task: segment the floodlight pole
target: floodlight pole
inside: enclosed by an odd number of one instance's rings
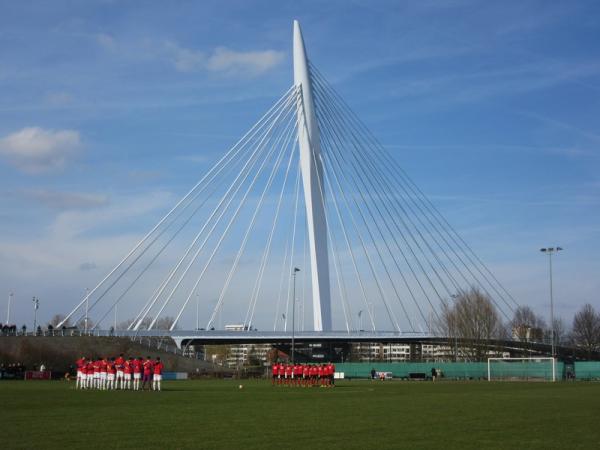
[[[454,324],[455,344],[455,362],[458,362],[458,314],[457,316],[458,312],[457,310],[454,319]],[[458,298],[458,294],[452,294],[451,297],[454,301]],[[455,304],[456,306],[456,301]]]
[[[39,308],[39,298],[37,298],[34,296],[32,300],[33,301],[34,309],[34,326],[33,324],[34,333],[36,333],[37,327],[37,312]]]
[[[547,254],[549,258],[549,276],[550,298],[550,310],[551,332],[551,355],[553,358],[556,356],[555,345],[555,334],[554,313],[553,290],[553,278],[552,257],[553,253],[564,250],[560,247],[548,247],[546,248],[541,248],[540,251]]]
[[[198,292],[196,295],[196,330],[199,330],[199,301],[200,295]]]
[[[13,297],[13,292],[10,292],[8,298],[7,312],[6,325],[9,325],[10,323],[10,315],[11,305]]]
[[[296,274],[301,270],[296,267],[293,270],[293,291],[292,314],[292,344],[291,349],[292,365],[294,365],[295,359],[294,355],[295,351],[295,314],[296,292]]]
[[[85,307],[84,331],[86,335],[88,331],[88,324],[89,314],[88,316],[89,310],[89,288],[86,288]]]

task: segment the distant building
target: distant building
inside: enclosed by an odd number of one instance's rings
[[[229,367],[236,367],[250,365],[264,365],[267,361],[267,355],[272,348],[272,344],[235,344],[224,346],[224,351],[220,357],[215,357],[216,355],[206,351],[204,359],[209,360],[217,360],[222,359],[222,362]],[[242,324],[230,324],[223,327],[227,331],[238,332],[249,331],[248,327]]]

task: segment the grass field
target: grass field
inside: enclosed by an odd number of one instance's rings
[[[4,448],[77,448],[94,449],[138,448],[167,449],[176,448],[277,449],[300,448],[310,450],[324,448],[365,449],[400,448],[423,449],[600,449],[600,383],[569,383],[395,382],[345,381],[333,389],[272,388],[267,381],[243,381],[244,389],[238,389],[239,381],[163,381],[163,392],[122,392],[74,391],[72,383],[33,381],[0,381],[0,445]]]

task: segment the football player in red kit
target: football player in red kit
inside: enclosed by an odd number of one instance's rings
[[[85,386],[85,373],[84,368],[86,364],[86,357],[82,357],[76,361],[77,372],[76,385],[76,389],[83,389]]]
[[[302,383],[304,387],[308,386],[310,378],[310,367],[309,365],[305,365],[304,364],[303,369]]]
[[[115,359],[115,367],[116,371],[115,388],[118,389],[124,389],[124,364],[125,360],[123,356],[123,353],[121,353],[118,358]]]
[[[123,385],[122,389],[131,389],[131,382],[133,371],[134,366],[133,363],[133,358],[131,357],[123,363]]]
[[[272,386],[274,386],[278,377],[279,373],[279,365],[276,361],[275,363],[273,363],[271,368],[272,372]]]
[[[143,377],[142,390],[144,390],[146,386],[147,383],[148,386],[148,390],[150,390],[152,386],[152,378],[153,366],[153,362],[150,358],[150,356],[147,356],[147,358],[143,363]]]
[[[288,386],[291,384],[293,375],[293,368],[291,364],[286,364],[285,367],[285,382]]]
[[[139,357],[133,361],[133,389],[135,390],[139,390],[142,370],[142,359],[143,358]]]
[[[293,368],[293,381],[295,386],[299,386],[301,382],[303,373],[303,368],[301,364],[296,364]]]
[[[106,365],[107,375],[107,380],[106,387],[108,390],[112,390],[116,388],[116,377],[115,358],[111,358],[107,361]]]
[[[164,366],[159,357],[157,357],[153,364],[153,377],[152,386],[153,390],[157,390],[160,391],[161,389],[162,373]]]
[[[281,385],[285,377],[285,368],[284,364],[280,362],[279,364],[278,377],[278,384]]]

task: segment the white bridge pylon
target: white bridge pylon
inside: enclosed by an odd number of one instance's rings
[[[92,329],[110,328],[130,332],[221,327],[221,317],[225,312],[229,323],[241,324],[241,330],[272,327],[274,332],[305,331],[326,332],[343,329],[347,334],[363,329],[374,332],[391,329],[394,333],[432,333],[450,299],[474,287],[490,298],[499,314],[506,319],[518,304],[489,269],[410,178],[308,58],[298,21],[293,22],[294,83],[270,109],[217,161],[191,190],[133,247],[105,277],[79,301],[58,327],[70,323],[93,323]]]
[[[323,171],[321,160],[319,127],[316,118],[311,84],[305,47],[299,23],[294,20],[293,45],[294,83],[300,90],[301,101],[298,105],[298,136],[300,152],[300,165],[303,183],[309,243],[310,259],[312,281],[313,325],[315,331],[330,331],[332,327],[329,270],[327,236],[327,227],[325,211],[323,181]]]

